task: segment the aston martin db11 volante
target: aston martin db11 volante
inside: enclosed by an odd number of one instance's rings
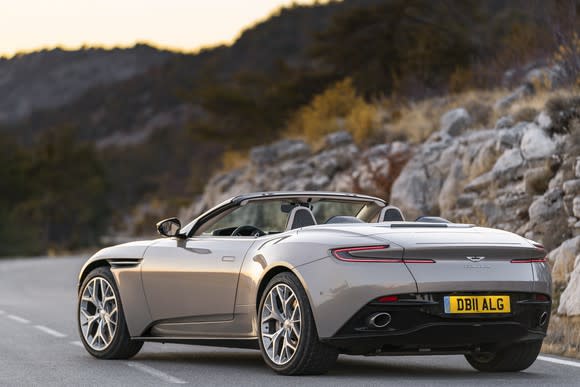
[[[103,249],[89,259],[80,272],[78,292],[78,326],[84,347],[93,356],[104,359],[124,359],[136,355],[145,341],[259,349],[267,365],[280,374],[315,374],[327,372],[340,354],[363,355],[401,355],[462,354],[473,367],[482,371],[520,371],[530,366],[537,358],[549,321],[551,302],[551,282],[543,245],[508,232],[466,224],[456,224],[437,217],[423,217],[406,222],[401,211],[378,198],[355,194],[320,192],[269,192],[239,195],[207,211],[183,227],[175,217],[157,223],[162,239],[128,243]]]

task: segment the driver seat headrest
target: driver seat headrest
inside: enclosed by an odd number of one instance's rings
[[[405,219],[400,209],[394,206],[390,205],[383,208],[380,213],[377,222],[386,222],[401,221],[405,221]]]
[[[317,224],[314,216],[310,209],[302,206],[295,206],[291,211],[289,215],[287,224],[286,231],[299,228],[315,225]]]

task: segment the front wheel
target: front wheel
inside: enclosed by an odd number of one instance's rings
[[[336,361],[338,354],[336,349],[320,342],[318,336],[309,302],[306,294],[298,279],[291,273],[286,272],[277,275],[270,281],[265,290],[261,299],[258,315],[260,326],[260,332],[259,345],[265,361],[275,372],[286,375],[310,375],[326,373]]]
[[[89,273],[83,282],[78,298],[77,316],[79,332],[85,349],[96,358],[105,359],[129,359],[138,353],[144,342],[131,340],[125,320],[118,290],[113,276],[108,267],[99,267]]]
[[[470,365],[479,371],[488,372],[515,372],[524,370],[531,366],[535,361],[541,349],[542,340],[518,343],[514,344],[497,352],[491,354],[481,355],[470,354],[465,356]]]

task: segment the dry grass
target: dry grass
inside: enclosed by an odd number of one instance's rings
[[[377,107],[373,104],[367,102],[357,94],[351,79],[347,78],[335,84],[317,96],[307,105],[298,110],[291,119],[287,126],[285,133],[286,137],[295,137],[304,138],[312,144],[316,144],[327,134],[340,130],[347,130],[352,134],[355,141],[360,144],[373,137],[378,125],[379,119]]]
[[[392,100],[381,101],[380,106],[388,112],[392,120],[385,125],[385,129],[390,136],[403,137],[414,143],[422,142],[439,129],[440,117],[449,110],[462,107],[466,108],[474,119],[473,128],[480,128],[493,126],[495,117],[491,109],[496,100],[504,96],[507,92],[503,90],[472,90],[443,97],[414,102],[394,104]]]
[[[515,117],[516,113],[525,109],[533,109],[537,111],[541,111],[544,110],[546,103],[551,99],[555,97],[569,98],[575,95],[580,95],[580,89],[562,89],[555,91],[541,89],[533,95],[523,98],[512,105],[504,115],[509,114]]]
[[[230,150],[227,150],[222,154],[221,165],[222,172],[230,171],[241,167],[247,164],[249,159],[248,158],[248,151]]]
[[[553,315],[550,322],[547,336],[544,341],[542,349],[545,352],[560,355],[580,358],[580,316],[574,317],[565,317]]]

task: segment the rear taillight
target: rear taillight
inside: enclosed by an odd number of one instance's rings
[[[379,297],[380,298],[376,299],[376,302],[383,303],[388,303],[397,302],[399,299],[400,298],[396,295],[391,295],[387,296]]]
[[[411,264],[434,263],[436,262],[431,259],[406,259],[389,257],[389,245],[381,245],[379,246],[363,246],[339,248],[331,250],[332,255],[339,260],[349,262],[369,262],[392,263],[406,263]]]
[[[545,258],[533,259],[513,259],[509,262],[514,263],[544,263],[546,262],[546,258],[544,257]]]
[[[548,296],[544,294],[534,294],[534,300],[537,301],[548,301],[550,300],[549,296]]]
[[[371,262],[394,263],[402,263],[402,259],[392,258],[383,258],[380,256],[380,252],[385,252],[389,247],[389,245],[382,245],[380,246],[372,246],[352,247],[340,248],[331,250],[332,255],[339,260],[349,262]]]

